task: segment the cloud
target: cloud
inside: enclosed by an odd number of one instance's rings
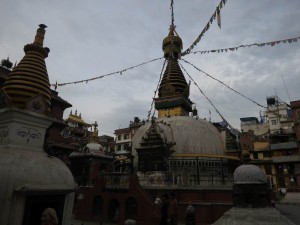
[[[43,23],[48,25],[44,44],[52,50],[46,60],[51,83],[61,83],[87,79],[127,68],[163,55],[161,48],[162,40],[167,35],[171,20],[170,2],[158,0],[147,1],[143,0],[86,1],[66,0],[39,1],[3,0],[0,11],[0,19],[7,22],[1,27],[0,50],[3,59],[10,55],[11,61],[19,61],[24,55],[23,46],[33,41],[38,24]],[[299,39],[296,43],[262,47],[241,48],[233,52],[224,53],[187,55],[185,59],[250,98],[261,104],[266,104],[266,96],[277,94],[284,100],[289,100],[281,75],[283,75],[291,100],[299,99],[299,69],[298,61],[300,54]],[[89,82],[58,87],[59,95],[73,104],[72,110],[77,109],[86,121],[94,122],[96,119],[100,126],[100,131],[112,133],[114,129],[125,126],[136,116],[146,119],[159,78],[164,60],[160,60],[125,72],[122,76],[116,75]],[[221,11],[222,29],[219,29],[215,20],[194,50],[204,50],[233,47],[239,45],[265,42],[299,36],[300,4],[299,0],[282,1],[280,0],[250,1],[230,0]],[[187,65],[182,63],[199,86],[226,119],[238,129],[240,117],[257,116],[262,108]],[[190,0],[192,1],[174,1],[174,10],[176,29],[183,41],[185,49],[189,47],[205,26],[219,1]],[[196,103],[201,118],[209,117],[209,110],[214,121],[221,121],[220,117],[198,89],[192,83],[190,99]],[[67,109],[65,115],[66,117],[71,109]]]

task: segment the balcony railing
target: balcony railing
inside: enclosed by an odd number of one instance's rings
[[[198,175],[191,173],[185,173],[179,174],[175,172],[153,171],[154,172],[138,173],[139,181],[140,185],[144,187],[154,188],[156,187],[165,188],[176,188],[199,187],[232,187],[233,183],[233,177],[229,176],[223,177],[219,175],[209,174],[202,174]],[[104,188],[108,190],[128,190],[129,186],[130,178],[130,174],[118,173],[114,173],[110,174],[104,174]]]
[[[209,174],[202,174],[186,173],[184,172],[180,174],[175,172],[171,172],[153,171],[155,172],[150,172],[142,173],[138,174],[140,185],[146,187],[183,187],[181,188],[188,187],[216,187],[225,186],[232,187],[233,183],[233,177],[222,177],[221,175]]]

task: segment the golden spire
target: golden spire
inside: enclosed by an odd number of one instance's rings
[[[167,66],[165,70],[158,90],[158,98],[155,99],[155,107],[158,111],[158,117],[169,116],[187,116],[192,110],[192,103],[189,99],[189,84],[187,83],[179,65],[178,60],[180,56],[182,48],[182,41],[181,39],[175,30],[175,26],[171,25],[169,33],[167,37],[163,41],[162,48],[164,52],[164,56],[168,62]]]
[[[44,48],[43,43],[45,32],[46,25],[40,24],[36,34],[35,39],[33,43],[25,45],[24,48],[25,55],[18,65],[14,69],[9,75],[4,85],[3,90],[7,98],[7,102],[16,107],[33,111],[45,114],[49,114],[50,110],[51,100],[51,96],[50,85],[46,65],[44,60],[48,55],[50,51],[49,48]]]

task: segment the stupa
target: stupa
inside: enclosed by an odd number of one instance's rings
[[[0,178],[1,182],[0,191],[0,224],[6,225],[10,224],[17,225],[25,225],[40,224],[41,214],[45,208],[50,207],[56,210],[60,224],[70,224],[74,199],[75,183],[72,174],[66,165],[57,158],[48,156],[43,148],[46,129],[51,125],[54,118],[50,116],[51,108],[50,104],[51,100],[49,79],[44,58],[45,60],[50,50],[43,47],[43,43],[46,25],[40,24],[33,43],[24,46],[25,56],[9,75],[1,91],[0,128]]]

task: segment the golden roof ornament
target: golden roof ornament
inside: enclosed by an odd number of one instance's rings
[[[163,40],[162,50],[164,51],[164,56],[168,62],[164,72],[159,86],[158,93],[158,98],[155,99],[155,107],[158,111],[158,117],[171,116],[185,116],[189,114],[192,110],[191,106],[192,102],[189,99],[189,84],[187,83],[182,71],[178,62],[181,52],[183,44],[181,39],[177,33],[175,27],[172,22],[168,36]]]
[[[183,45],[182,41],[181,39],[177,33],[173,24],[172,26],[171,24],[170,29],[168,36],[163,40],[162,48],[164,52],[164,57],[167,59],[171,58],[172,59],[177,59],[181,56],[180,55]]]

